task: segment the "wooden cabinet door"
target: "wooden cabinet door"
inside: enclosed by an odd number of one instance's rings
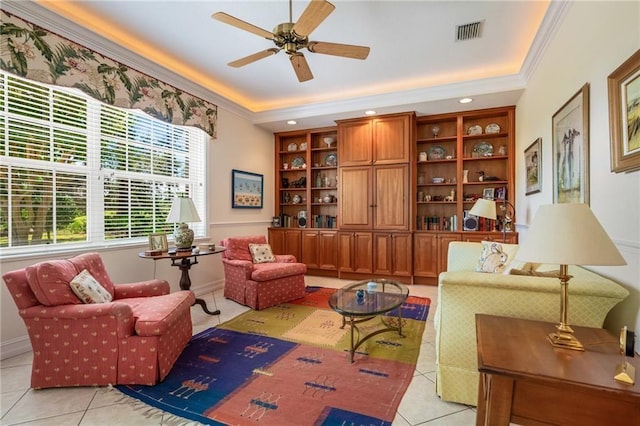
[[[373,159],[372,144],[372,127],[371,120],[367,119],[368,120],[340,123],[338,127],[338,138],[339,142],[338,149],[338,159],[341,166],[353,166],[370,165]]]
[[[287,254],[294,255],[299,262],[302,258],[301,247],[301,230],[284,229],[284,250],[283,254]]]
[[[373,238],[372,233],[366,232],[340,232],[338,235],[338,257],[337,264],[340,272],[371,273],[373,270],[372,264],[373,252]]]
[[[318,262],[319,258],[318,247],[318,242],[319,238],[318,231],[301,231],[301,257],[300,261],[306,264],[308,268],[318,268],[319,266]]]
[[[354,268],[354,234],[350,232],[338,232],[338,254],[337,267],[340,272],[353,272]]]
[[[414,236],[414,256],[413,261],[414,275],[422,277],[436,277],[438,274],[438,241],[437,234],[415,233]]]
[[[393,235],[389,233],[373,233],[373,251],[374,255],[373,272],[374,274],[387,275],[393,274],[393,261],[392,257],[393,247]]]
[[[392,256],[393,274],[400,276],[411,276],[413,272],[413,251],[412,233],[394,233],[392,241]]]
[[[284,239],[284,229],[278,228],[269,228],[268,233],[268,241],[271,247],[274,254],[278,254],[280,255],[285,254]]]
[[[439,250],[438,253],[438,268],[437,273],[439,273],[447,270],[447,263],[449,244],[454,241],[460,241],[460,236],[455,234],[439,234],[438,239]]]
[[[336,231],[319,231],[318,234],[317,257],[316,263],[320,269],[335,270],[337,265],[338,257],[338,235]]]
[[[373,164],[405,163],[409,161],[411,120],[409,115],[404,115],[373,119]]]
[[[355,229],[371,229],[373,225],[372,216],[373,218],[372,189],[371,167],[367,166],[365,167],[341,167],[339,170],[339,188],[338,193],[339,203],[338,224],[340,228]]]
[[[409,166],[405,164],[401,165],[379,166],[374,168],[375,180],[373,209],[374,213],[374,229],[402,230],[409,230],[409,220],[408,216],[409,206],[409,200],[408,196],[409,186],[408,182],[409,176]]]
[[[373,261],[373,237],[371,232],[354,232],[354,272],[359,273],[372,273],[373,269],[372,259]]]

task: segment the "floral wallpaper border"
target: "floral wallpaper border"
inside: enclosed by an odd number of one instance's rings
[[[0,24],[0,68],[6,71],[34,81],[68,87],[74,87],[107,104],[126,108],[139,109],[156,118],[173,124],[198,127],[215,139],[217,128],[217,106],[184,92],[179,89],[130,68],[98,53],[24,20],[2,9],[2,18]]]

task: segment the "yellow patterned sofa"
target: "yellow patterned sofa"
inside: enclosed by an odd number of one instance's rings
[[[438,303],[434,321],[436,330],[436,393],[444,400],[477,406],[478,377],[475,324],[475,314],[480,313],[553,322],[559,322],[560,286],[557,278],[485,273],[475,272],[476,264],[482,249],[482,244],[474,242],[452,242],[449,247],[447,271],[439,274]],[[629,292],[623,287],[613,281],[579,267],[569,267],[569,273],[573,276],[568,285],[569,294],[568,319],[569,324],[602,328],[607,313],[617,304],[628,296]],[[512,259],[517,251],[517,245],[504,244],[503,248]],[[542,265],[538,270],[558,269],[558,265]]]

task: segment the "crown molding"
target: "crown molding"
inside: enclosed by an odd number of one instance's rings
[[[520,74],[527,83],[531,79],[546,49],[556,34],[569,10],[572,6],[572,2],[563,0],[552,0],[534,39],[521,68]]]

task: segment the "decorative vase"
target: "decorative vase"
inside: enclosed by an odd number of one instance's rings
[[[192,245],[194,238],[194,232],[189,228],[187,223],[181,223],[175,231],[174,234],[174,238],[177,249],[187,250],[191,250]]]
[[[468,176],[469,170],[463,170],[463,183],[468,183]]]

